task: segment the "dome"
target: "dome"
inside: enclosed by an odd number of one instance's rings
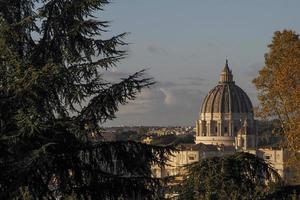
[[[248,96],[241,88],[237,86],[233,80],[232,73],[228,66],[228,62],[226,59],[226,64],[221,74],[219,84],[211,90],[205,98],[201,107],[201,113],[253,113],[253,107],[251,101]]]

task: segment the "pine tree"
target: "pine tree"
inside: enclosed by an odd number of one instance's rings
[[[165,148],[127,141],[119,142],[109,142],[101,139],[101,124],[114,118],[120,104],[125,104],[129,100],[133,100],[141,89],[153,85],[153,80],[145,76],[144,71],[137,72],[117,82],[106,81],[103,72],[115,66],[127,53],[120,48],[126,44],[123,40],[125,33],[106,39],[102,39],[102,35],[107,29],[109,25],[107,21],[102,21],[95,18],[94,13],[110,2],[103,0],[0,0],[0,144],[0,199],[51,199],[71,197],[77,199],[135,199],[141,197],[145,199],[152,199],[159,189],[160,180],[151,178],[150,164],[163,164],[172,148]]]

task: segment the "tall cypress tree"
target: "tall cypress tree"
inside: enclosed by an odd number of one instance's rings
[[[128,100],[132,100],[140,90],[153,84],[152,79],[145,77],[144,71],[137,72],[117,82],[106,81],[103,72],[115,66],[127,53],[119,49],[126,44],[123,40],[124,34],[117,35],[107,39],[102,39],[102,33],[107,30],[108,22],[96,19],[93,14],[107,4],[108,0],[0,0],[0,135],[0,199],[54,199],[60,197],[64,199],[69,196],[78,199],[134,199],[140,197],[147,199],[153,198],[159,188],[159,180],[151,178],[150,164],[164,164],[167,155],[171,149],[147,145],[134,142],[109,142],[101,139],[101,124],[114,118],[120,104],[125,104]]]

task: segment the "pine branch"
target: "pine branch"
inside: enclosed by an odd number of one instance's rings
[[[81,113],[78,117],[78,120],[82,122],[89,121],[94,121],[98,122],[103,123],[107,120],[111,120],[111,119],[115,118],[115,114],[118,110],[118,104],[125,104],[128,100],[132,100],[136,98],[137,93],[141,91],[142,88],[148,87],[154,83],[151,78],[143,78],[145,70],[142,70],[132,75],[127,78],[122,80],[120,83],[111,85],[109,88],[102,90],[99,94],[92,98],[88,105],[84,107]]]

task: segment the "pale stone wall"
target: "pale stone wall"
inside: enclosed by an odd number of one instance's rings
[[[183,167],[188,164],[195,163],[193,162],[198,162],[200,159],[200,152],[191,150],[192,151],[179,151],[175,153],[171,156],[170,155],[169,160],[166,164],[166,165],[161,167],[156,165],[152,167],[152,171],[154,176],[160,178],[168,176],[173,176],[181,174],[182,176],[185,172],[185,170]]]
[[[296,171],[288,166],[289,154],[288,150],[284,149],[263,148],[262,148],[258,148],[260,149],[246,150],[244,151],[247,152],[254,154],[259,157],[262,158],[272,166],[278,173],[283,179],[286,183],[290,184],[293,183],[293,182],[296,177]]]

